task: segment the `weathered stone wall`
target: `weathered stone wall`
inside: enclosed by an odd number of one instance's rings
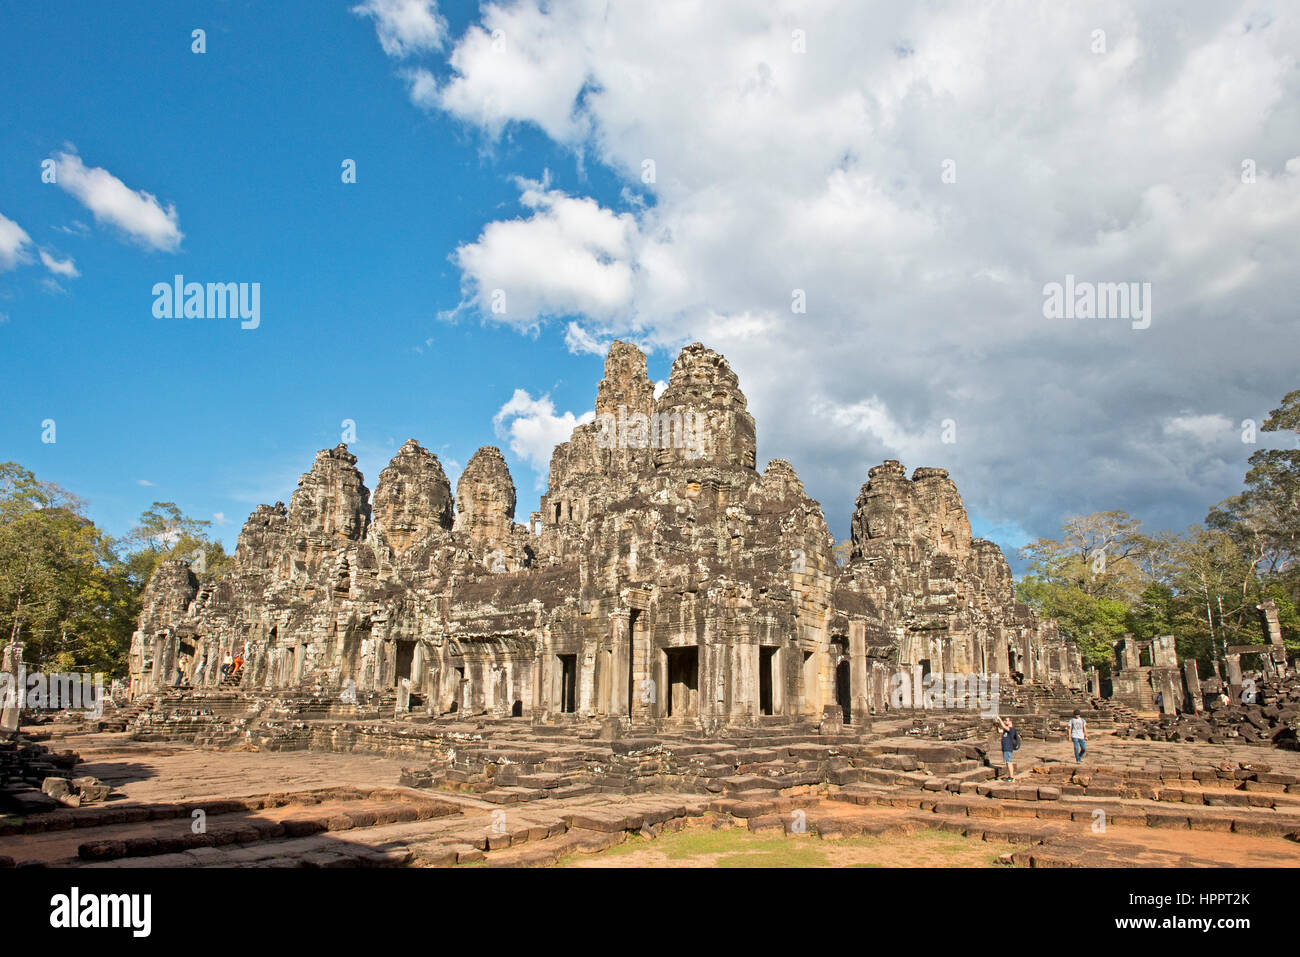
[[[597,416],[553,451],[549,487],[527,525],[515,522],[516,491],[504,458],[496,447],[480,448],[461,474],[454,497],[437,457],[410,439],[381,473],[372,499],[346,447],[321,451],[286,506],[259,506],[242,529],[231,572],[205,590],[184,563],[167,563],[152,580],[131,654],[135,691],[173,683],[178,666],[190,685],[214,686],[225,654],[244,653],[243,689],[319,688],[335,693],[393,691],[400,703],[435,714],[622,716],[626,721],[715,725],[812,720],[837,703],[851,722],[884,705],[890,674],[926,660],[933,670],[983,670],[1081,686],[1077,654],[1014,600],[1010,571],[996,546],[973,538],[957,489],[942,469],[917,469],[910,481],[896,461],[872,469],[853,517],[852,559],[838,568],[822,511],[784,459],[755,470],[756,429],[735,374],[723,357],[697,343],[682,350],[657,401],[641,350],[620,341],[610,349],[596,399]]]

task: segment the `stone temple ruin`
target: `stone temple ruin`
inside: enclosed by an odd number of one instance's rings
[[[486,446],[473,455],[453,491],[436,456],[410,439],[380,474],[372,496],[345,445],[319,452],[288,504],[260,505],[241,529],[232,569],[209,588],[185,562],[166,562],[150,581],[129,657],[132,695],[180,686],[199,690],[235,684],[246,694],[308,687],[339,694],[393,694],[397,712],[532,719],[617,718],[626,726],[748,726],[834,719],[857,725],[889,707],[889,677],[900,672],[978,673],[1080,691],[1085,681],[1077,650],[1015,599],[1010,568],[995,543],[974,538],[960,496],[945,469],[917,468],[910,479],[896,460],[873,467],[856,503],[848,564],[837,566],[824,514],[784,459],[756,470],[756,426],[726,358],[696,343],[682,350],[658,399],[641,350],[617,341],[609,351],[596,399],[596,421],[581,425],[552,455],[548,488],[526,524],[516,522],[516,489],[500,450]],[[219,665],[237,654],[246,662],[237,675],[223,679]]]
[[[209,586],[184,561],[163,564],[152,579],[131,651],[131,699],[97,716],[26,713],[26,726],[0,743],[0,866],[133,867],[543,866],[692,827],[788,835],[803,842],[940,831],[969,839],[961,852],[1024,867],[1296,865],[1300,832],[1300,679],[1287,664],[1276,626],[1265,645],[1229,649],[1227,691],[1259,685],[1255,703],[1218,695],[1193,714],[1150,716],[1154,698],[1174,708],[1178,667],[1171,641],[1124,641],[1109,701],[1098,698],[1098,674],[1082,672],[1077,649],[1015,601],[1010,570],[995,544],[976,539],[947,472],[886,462],[871,469],[852,516],[850,548],[839,565],[823,515],[785,460],[756,471],[756,427],[728,362],[699,344],[683,350],[658,398],[636,347],[614,343],[596,399],[596,416],[553,451],[548,488],[526,524],[515,523],[516,491],[499,450],[479,449],[452,489],[436,457],[410,440],[380,474],[372,496],[346,447],[322,451],[287,505],[259,506],[242,529],[231,570]],[[1013,771],[1002,759],[988,698],[1024,738]],[[1064,728],[1077,708],[1091,730],[1087,759],[1077,764]],[[971,707],[969,676],[983,674],[990,694]],[[899,684],[926,687],[942,696],[895,697]],[[1240,659],[1267,661],[1261,675],[1241,672]],[[190,818],[202,810],[207,830],[195,834]],[[22,662],[11,646],[0,670]],[[245,665],[221,674],[227,656]],[[967,675],[965,704],[954,680]]]

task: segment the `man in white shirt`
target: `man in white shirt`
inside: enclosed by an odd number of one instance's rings
[[[1069,722],[1069,731],[1074,749],[1076,763],[1080,763],[1086,751],[1086,721],[1080,716],[1080,712],[1077,708],[1073,713],[1073,717]]]

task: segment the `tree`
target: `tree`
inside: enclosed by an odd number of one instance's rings
[[[212,523],[186,517],[176,504],[171,502],[154,502],[151,508],[142,513],[138,522],[122,543],[125,563],[132,581],[142,588],[146,585],[159,564],[165,560],[182,559],[190,561],[195,574],[202,580],[210,581],[220,576],[233,562],[221,543],[210,540],[205,533]]]
[[[50,672],[85,671],[124,675],[131,634],[139,617],[143,590],[159,562],[171,558],[189,559],[200,577],[211,581],[232,563],[221,544],[206,538],[208,523],[186,517],[174,503],[153,503],[125,541],[115,541],[83,515],[83,505],[75,496],[12,462],[0,464],[0,629],[0,639],[24,641],[24,659],[32,668]]]
[[[7,626],[8,640],[23,640],[26,660],[37,668],[54,671],[82,670],[121,673],[135,614],[134,597],[114,552],[112,540],[81,514],[81,502],[57,486],[37,480],[33,474],[15,463],[1,463],[0,468],[0,617]]]

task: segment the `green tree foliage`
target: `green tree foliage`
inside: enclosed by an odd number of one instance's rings
[[[55,485],[38,481],[33,474],[14,463],[0,463],[0,619],[6,627],[5,640],[18,639],[25,643],[25,660],[46,671],[120,672],[138,604],[134,591],[128,584],[110,538],[81,514],[82,503]]]
[[[211,541],[206,532],[211,522],[187,518],[173,502],[154,502],[151,508],[142,513],[138,522],[122,543],[127,569],[133,581],[143,588],[159,564],[165,560],[180,559],[190,561],[195,574],[203,581],[215,580],[229,567],[233,560],[220,543]]]
[[[173,503],[153,503],[127,539],[114,541],[83,514],[83,503],[56,485],[38,480],[31,472],[12,462],[0,464],[0,629],[0,643],[17,638],[25,643],[24,659],[33,670],[103,672],[113,677],[125,674],[130,638],[139,615],[143,590],[158,563],[169,558],[188,558],[204,580],[218,577],[232,561],[221,545],[206,538],[208,523],[187,518]]]
[[[1119,510],[1067,519],[1061,540],[1039,539],[1020,551],[1029,561],[1029,571],[1018,583],[1018,595],[1040,615],[1056,619],[1063,635],[1077,642],[1085,664],[1110,672],[1113,642],[1130,633],[1139,641],[1173,633],[1180,658],[1198,658],[1207,674],[1212,660],[1221,659],[1229,646],[1263,643],[1266,639],[1257,605],[1268,597],[1277,603],[1285,643],[1293,650],[1300,649],[1300,571],[1296,555],[1300,544],[1300,450],[1270,449],[1252,454],[1243,492],[1211,508],[1205,526],[1194,526],[1183,533],[1142,534],[1138,522]],[[1300,431],[1300,392],[1290,392],[1262,425],[1261,432]]]

